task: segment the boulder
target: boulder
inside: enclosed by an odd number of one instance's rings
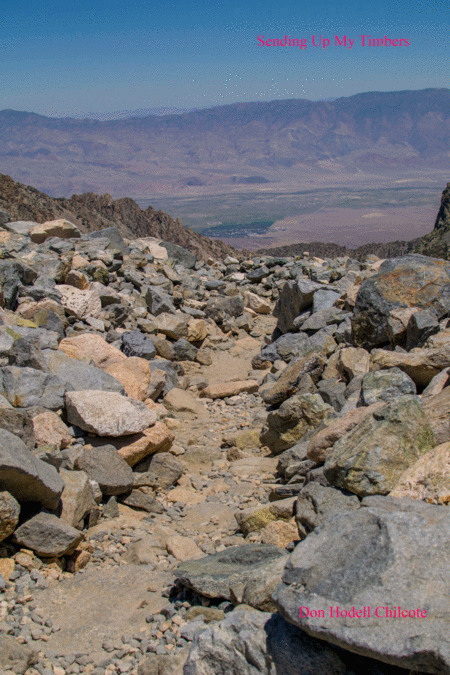
[[[66,391],[98,390],[107,391],[112,391],[121,394],[125,394],[125,389],[120,381],[104,370],[88,364],[77,359],[69,358],[62,350],[52,351],[49,350],[44,353],[49,370],[66,384]],[[116,363],[122,363],[125,361],[120,361]]]
[[[438,320],[450,310],[450,265],[445,261],[415,254],[386,260],[382,263],[377,274],[366,279],[362,284],[357,295],[352,324],[352,331],[354,344],[368,349],[389,342],[388,319],[391,309],[416,307],[414,308],[433,310]]]
[[[251,532],[260,530],[266,527],[270,522],[281,520],[287,521],[292,520],[295,498],[289,498],[275,501],[267,505],[238,510],[235,514],[236,520],[242,532],[247,535]]]
[[[162,313],[153,320],[156,330],[166,336],[174,340],[177,340],[183,337],[187,337],[188,331],[188,321],[189,317],[185,315],[165,313]]]
[[[105,369],[112,363],[126,359],[126,356],[118,349],[112,345],[108,344],[100,335],[93,333],[85,333],[74,337],[64,338],[59,344],[59,349],[63,351],[69,357],[75,359],[81,359],[89,357],[98,368]]]
[[[287,562],[282,583],[275,591],[274,600],[285,618],[311,635],[356,653],[416,672],[445,675],[450,673],[450,647],[448,642],[450,581],[446,569],[450,546],[448,535],[450,512],[445,508],[407,499],[395,499],[377,496],[364,499],[359,510],[332,516],[317,530],[297,546]]]
[[[434,434],[436,444],[441,444],[450,441],[450,388],[447,387],[434,396],[426,397],[423,401],[424,410]]]
[[[0,542],[7,538],[13,533],[19,521],[20,509],[20,505],[10,493],[6,491],[0,491]]]
[[[194,560],[202,558],[206,555],[203,552],[191,538],[178,535],[173,535],[167,539],[166,546],[167,552],[179,561],[181,562],[189,560]]]
[[[415,349],[408,353],[376,349],[371,352],[371,363],[370,370],[389,369],[397,367],[404,372],[414,381],[417,386],[426,387],[436,375],[437,375],[444,369],[450,367],[450,343],[440,348],[431,348]]]
[[[189,413],[196,416],[204,417],[208,415],[208,412],[204,405],[190,393],[181,389],[173,388],[164,396],[164,404],[168,410],[171,410],[175,412],[180,412]]]
[[[250,309],[258,314],[269,314],[271,310],[270,303],[266,299],[261,297],[256,294],[249,291],[244,292],[244,303],[245,307]]]
[[[120,501],[127,506],[150,513],[159,514],[163,513],[164,510],[162,504],[156,500],[153,496],[138,489],[133,489],[131,492],[120,498]]]
[[[16,675],[23,675],[31,667],[39,662],[39,658],[38,651],[24,644],[19,644],[13,636],[2,633],[0,637],[0,667],[6,672],[10,672]]]
[[[171,447],[175,437],[171,430],[161,421],[157,421],[152,427],[145,429],[141,433],[117,439],[110,439],[110,443],[117,449],[121,457],[131,466],[133,466],[147,457],[158,452],[167,452]]]
[[[52,446],[59,450],[65,449],[71,444],[74,439],[68,428],[57,414],[51,411],[49,411],[33,416],[32,425],[37,446],[46,445]]]
[[[381,400],[370,406],[353,409],[330,421],[325,428],[321,429],[313,435],[307,447],[307,457],[316,462],[324,462],[330,453],[333,446],[341,437],[352,429],[369,415],[384,405]]]
[[[160,243],[160,247],[166,249],[168,258],[175,261],[180,263],[187,269],[193,269],[197,261],[196,257],[193,253],[182,247],[176,244],[170,242],[162,241]]]
[[[106,373],[110,375],[122,384],[127,396],[143,402],[148,397],[150,384],[152,377],[152,373],[147,359],[138,357],[130,357],[125,360],[113,363],[106,368]],[[161,390],[164,385],[162,383]]]
[[[304,539],[307,535],[324,522],[328,517],[337,513],[350,512],[360,508],[360,503],[358,497],[341,491],[335,488],[325,487],[316,482],[310,482],[301,491],[298,496],[294,506],[294,513],[300,539]]]
[[[122,338],[122,348],[125,355],[129,357],[136,357],[144,359],[148,361],[152,359],[156,356],[156,350],[151,340],[144,334],[137,330],[136,330],[123,333]]]
[[[29,450],[33,450],[36,442],[33,422],[27,414],[19,410],[12,408],[0,407],[0,429],[3,429],[20,438]]]
[[[81,455],[75,461],[75,469],[85,472],[89,477],[97,482],[103,495],[117,495],[131,491],[133,484],[133,473],[130,467],[120,455],[114,446],[110,445],[105,445],[98,447],[92,447],[85,449]]]
[[[30,229],[28,233],[32,242],[39,244],[43,243],[47,239],[51,237],[57,237],[61,239],[80,238],[81,234],[80,230],[72,223],[65,219],[61,218],[56,220],[46,221],[40,224],[36,224],[32,227]]]
[[[391,368],[391,369],[375,371],[368,373],[362,378],[360,403],[364,406],[369,406],[378,401],[383,401],[387,402],[395,399],[400,396],[409,395],[415,395],[417,392],[415,383],[407,374],[398,368]]]
[[[369,372],[370,362],[370,353],[364,349],[352,347],[347,347],[339,351],[337,366],[338,371],[344,376],[347,382],[360,375],[363,375]]]
[[[149,312],[156,317],[163,313],[170,313],[175,314],[175,308],[169,295],[165,293],[155,286],[148,287],[144,296]]]
[[[274,564],[283,566],[287,559],[287,552],[274,546],[257,544],[247,544],[241,546],[231,547],[219,553],[209,555],[199,560],[183,562],[175,571],[175,575],[181,584],[208,598],[220,598],[231,600],[232,594],[232,588],[238,584],[242,585],[242,593],[246,585],[253,579],[258,579],[266,572],[270,575]]]
[[[293,446],[309,431],[320,425],[322,421],[335,414],[334,409],[323,401],[319,394],[304,394],[294,396],[283,402],[278,410],[268,414],[266,425],[261,432],[260,439],[262,444],[267,445],[274,454],[278,454]]]
[[[308,357],[321,351],[328,356],[332,354],[338,346],[332,335],[325,328],[309,337],[304,333],[288,333],[283,335],[274,342],[273,346],[277,354],[277,359],[280,358],[287,362],[297,359]]]
[[[166,490],[177,482],[184,472],[184,468],[175,458],[171,453],[165,452],[159,452],[151,457],[147,470],[141,471],[140,467],[137,467],[134,474],[134,487],[140,487],[147,486],[155,489]]]
[[[61,410],[64,404],[64,395],[66,388],[65,383],[56,376],[51,375],[35,369],[26,367],[7,366],[1,369],[2,381],[4,394],[8,401],[15,407],[26,408],[39,406],[51,410]]]
[[[14,541],[26,548],[30,549],[40,556],[49,557],[67,555],[73,552],[83,538],[83,534],[78,530],[68,525],[52,514],[41,512],[20,526],[14,533]]]
[[[262,395],[263,401],[269,405],[278,405],[296,393],[301,385],[302,378],[308,374],[316,383],[322,373],[326,362],[326,358],[324,354],[319,352],[318,354],[292,361],[284,370],[276,382],[267,390]]]
[[[49,509],[56,509],[58,505],[64,484],[54,467],[47,463],[35,458],[20,439],[7,431],[0,429],[0,489],[9,491],[18,502],[37,502]]]
[[[103,436],[124,436],[141,432],[148,427],[154,424],[156,420],[156,414],[141,402],[134,399],[124,397],[114,392],[107,392],[95,390],[86,390],[88,391],[67,392],[65,398],[67,418],[70,424],[74,424],[84,430]]]
[[[422,406],[418,399],[412,396],[402,396],[373,411],[335,443],[325,462],[324,473],[328,481],[335,486],[345,489],[361,497],[378,494],[387,494],[395,487],[401,474],[421,456],[433,448],[435,444],[433,433]]]
[[[62,509],[60,516],[61,520],[73,527],[79,529],[83,529],[83,522],[85,518],[96,506],[93,493],[92,488],[88,474],[83,471],[67,471],[61,468],[60,475],[64,482],[64,489],[61,498]]]
[[[55,287],[61,294],[61,302],[68,315],[80,320],[86,319],[89,317],[97,317],[100,313],[102,308],[100,299],[96,290],[81,290],[71,285],[62,284]]]
[[[301,277],[296,280],[289,281],[283,286],[273,312],[273,315],[278,319],[277,328],[282,333],[286,333],[294,329],[294,319],[304,310],[312,305],[314,293],[323,288],[322,284]]]

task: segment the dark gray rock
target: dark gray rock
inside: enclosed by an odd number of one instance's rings
[[[325,287],[318,290],[313,294],[313,313],[330,308],[332,307],[337,300],[341,297],[340,293],[333,290]]]
[[[146,359],[150,361],[152,359],[156,356],[156,350],[151,340],[143,333],[137,330],[126,332],[122,334],[122,350],[125,355],[129,357],[132,356]]]
[[[325,487],[316,482],[311,482],[304,487],[299,494],[294,506],[294,514],[299,533],[300,539],[303,539],[330,516],[339,513],[353,511],[360,507],[360,501],[356,496],[339,490],[335,488]]]
[[[88,365],[78,360],[69,358],[61,351],[43,353],[50,371],[60,379],[65,385],[67,391],[101,390],[114,392],[125,395],[125,390],[122,384],[118,380],[108,373],[92,365]]]
[[[24,412],[16,409],[0,408],[0,428],[5,430],[21,439],[25,445],[30,451],[34,449],[35,443],[34,429],[32,421],[28,415]]]
[[[323,289],[323,285],[301,277],[295,280],[288,281],[283,287],[275,306],[273,314],[278,318],[277,327],[281,333],[286,333],[294,329],[294,320],[303,310],[308,308],[312,305],[314,293],[320,289]]]
[[[232,317],[236,318],[242,314],[244,310],[244,305],[243,298],[239,295],[215,299],[217,298],[210,298],[204,310],[207,317],[213,319],[216,323],[221,324],[226,320]]]
[[[180,361],[194,361],[196,358],[198,350],[195,346],[183,338],[179,338],[172,346],[175,356],[175,360]]]
[[[85,471],[89,477],[98,483],[103,495],[117,495],[130,492],[133,486],[133,472],[131,468],[121,456],[114,446],[110,445],[105,445],[98,447],[93,447],[84,451],[81,456],[76,458],[74,464],[75,469]]]
[[[130,251],[129,247],[125,243],[117,227],[109,227],[103,229],[99,231],[95,231],[88,233],[87,237],[90,239],[107,238],[109,243],[108,245],[108,249],[116,251],[120,251],[123,255],[128,255]]]
[[[295,358],[303,358],[311,355],[321,350],[328,355],[332,353],[337,345],[329,331],[329,326],[310,336],[303,332],[297,333],[287,333],[278,338],[273,344],[280,358],[287,362]]]
[[[431,335],[436,334],[440,328],[438,319],[436,313],[431,310],[426,309],[415,312],[408,321],[406,332],[406,349],[409,350],[415,347],[421,347]]]
[[[30,336],[20,338],[14,341],[14,343],[9,353],[9,364],[19,367],[28,367],[45,372],[49,372],[45,358],[40,349],[40,342],[38,336]]]
[[[413,395],[417,394],[416,386],[412,379],[398,367],[388,369],[370,372],[364,375],[361,384],[361,391],[360,404],[366,406],[381,400],[387,402],[395,399],[400,396],[412,394]]]
[[[26,367],[7,366],[1,369],[2,380],[4,395],[14,407],[26,408],[36,406],[40,406],[54,411],[62,409],[64,404],[65,383],[56,376],[32,368]]]
[[[149,362],[151,371],[156,369],[163,370],[166,374],[166,382],[163,391],[164,395],[173,388],[179,388],[179,382],[177,373],[173,365],[170,361],[163,359],[155,359]]]
[[[161,514],[164,510],[162,504],[153,497],[145,493],[138,489],[134,489],[128,494],[120,498],[121,502],[130,507],[145,511],[149,513]]]
[[[153,455],[134,467],[134,487],[147,486],[162,490],[167,490],[170,486],[174,485],[184,472],[183,466],[171,453],[163,452]]]
[[[361,286],[357,295],[352,323],[353,344],[369,349],[389,342],[388,320],[390,311],[396,308],[416,307],[434,311],[438,319],[450,311],[450,264],[430,257],[415,254],[385,260],[379,268],[379,273],[365,280]]]
[[[211,598],[220,598],[231,600],[232,596],[231,589],[238,584],[244,587],[255,578],[261,583],[260,575],[269,567],[271,574],[273,565],[284,564],[287,555],[286,551],[272,545],[254,544],[247,544],[242,546],[231,547],[219,553],[207,556],[198,560],[192,560],[181,563],[175,571],[175,575],[179,582],[206,597]]]
[[[324,401],[333,407],[338,412],[342,410],[346,402],[345,393],[347,386],[344,382],[336,380],[326,379],[320,381],[317,386],[319,393]]]
[[[270,270],[264,265],[248,272],[246,276],[249,281],[253,283],[258,283],[268,276]]]
[[[14,534],[14,541],[23,546],[34,551],[39,555],[49,557],[66,555],[74,551],[83,538],[83,534],[78,530],[72,527],[52,514],[42,512],[27,521],[18,528]]]
[[[205,289],[208,290],[219,290],[225,288],[226,284],[226,282],[222,280],[216,279],[210,279],[205,282]]]
[[[197,257],[192,253],[186,249],[182,247],[172,243],[163,241],[159,245],[167,250],[168,256],[169,258],[182,264],[185,268],[189,269],[193,269],[197,261]]]
[[[63,482],[55,468],[33,456],[20,439],[6,430],[0,429],[0,489],[9,491],[19,502],[37,502],[50,509],[56,509],[58,505],[64,486]]]
[[[150,313],[156,316],[164,312],[175,314],[175,309],[171,297],[159,288],[155,286],[149,286],[145,292],[144,296]]]
[[[357,512],[333,515],[295,548],[286,565],[283,581],[274,594],[274,599],[287,620],[313,635],[361,655],[372,657],[393,665],[435,675],[448,675],[450,671],[450,647],[448,639],[450,608],[450,579],[445,569],[450,551],[450,512],[445,508],[414,500],[371,497],[365,499]],[[336,618],[337,606],[341,615]]]

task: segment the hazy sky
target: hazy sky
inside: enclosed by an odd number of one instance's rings
[[[449,5],[441,0],[398,0],[311,2],[264,0],[192,0],[160,2],[112,0],[0,0],[0,42],[1,54],[0,109],[10,108],[58,116],[154,108],[188,109],[244,101],[296,98],[322,99],[349,95],[364,91],[414,89],[449,86],[450,28]],[[264,41],[286,36],[305,40],[308,48],[261,46],[257,36],[264,36]],[[409,46],[383,46],[363,45],[359,35],[369,35],[373,38],[408,39]],[[353,47],[335,45],[335,35],[341,39],[345,36],[354,42]],[[322,36],[320,46],[312,46],[312,35],[317,43]]]

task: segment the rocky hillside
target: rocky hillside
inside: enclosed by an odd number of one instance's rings
[[[160,211],[156,211],[150,206],[144,211],[131,199],[125,198],[114,201],[110,195],[98,195],[91,193],[73,196],[69,199],[51,197],[30,186],[15,182],[11,177],[0,174],[0,209],[7,211],[14,220],[27,220],[41,222],[58,218],[65,218],[75,224],[83,233],[114,226],[125,236],[140,237],[150,236],[159,238],[184,247],[193,252],[201,258],[221,258],[234,251],[231,247],[219,241],[210,239],[183,227],[180,221]]]
[[[384,260],[369,255],[362,263],[347,257],[327,258],[227,257],[222,261],[199,261],[187,250],[150,237],[125,240],[115,227],[85,234],[64,218],[42,223],[18,221],[1,212],[0,243],[0,668],[3,675],[118,675],[306,675],[450,675],[450,582],[448,573],[450,510],[450,262],[416,254]]]

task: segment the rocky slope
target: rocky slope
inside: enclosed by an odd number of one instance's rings
[[[205,258],[209,256],[221,258],[234,251],[231,247],[219,241],[210,239],[183,227],[180,221],[160,211],[155,211],[151,206],[143,210],[131,199],[125,198],[114,201],[110,195],[98,195],[91,193],[73,196],[69,199],[52,198],[30,186],[13,181],[9,176],[0,174],[0,209],[6,210],[14,220],[28,220],[40,222],[64,217],[79,227],[81,231],[87,232],[113,226],[118,228],[123,235],[136,237],[143,236],[158,237],[189,249],[201,258]]]
[[[157,238],[123,239],[114,227],[83,235],[70,221],[15,222],[4,214],[0,234],[0,587],[0,665],[3,674],[64,675],[74,673],[149,675],[275,675],[450,674],[448,557],[450,417],[450,263],[418,254],[383,260],[368,255],[367,260],[228,256],[222,261],[199,261],[180,247],[161,246]]]

